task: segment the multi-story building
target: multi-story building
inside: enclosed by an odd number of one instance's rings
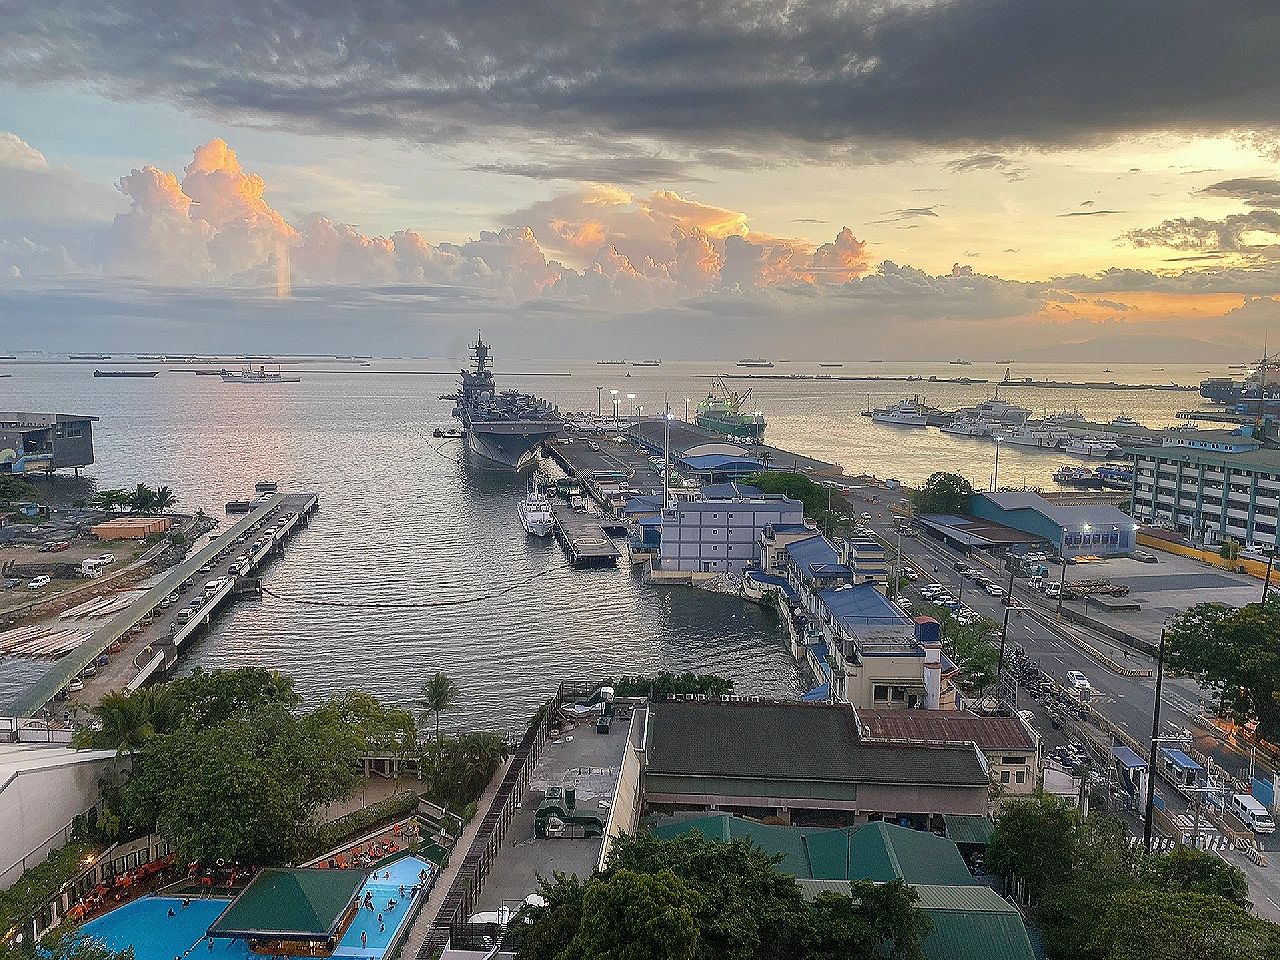
[[[778,494],[766,494],[757,487],[733,483],[703,486],[699,499],[676,501],[660,511],[660,528],[658,550],[654,563],[654,571],[680,571],[697,575],[742,574],[746,568],[760,562],[761,532],[768,527],[803,525],[803,503]]]
[[[1277,545],[1277,523],[1280,516],[1280,449],[1215,450],[1175,443],[1134,451],[1134,479],[1131,495],[1130,512],[1138,521],[1171,527],[1196,542],[1211,546],[1232,539],[1239,543],[1269,549]]]
[[[94,463],[92,424],[98,417],[56,413],[0,412],[0,473],[16,474],[42,472],[50,473],[59,468],[77,468]]]
[[[883,584],[888,583],[889,567],[884,545],[870,536],[860,536],[844,541],[843,548],[846,563],[853,572],[854,582],[861,583],[869,582]]]

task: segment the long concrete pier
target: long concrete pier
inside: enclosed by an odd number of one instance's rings
[[[175,663],[180,645],[209,623],[245,583],[253,583],[253,574],[264,566],[292,533],[305,524],[318,507],[318,497],[314,492],[266,495],[214,540],[174,567],[124,610],[93,632],[91,637],[60,660],[10,705],[0,705],[0,716],[23,718],[34,716],[101,657],[108,648],[119,643],[119,652],[87,679],[80,699],[90,704],[112,689],[134,689]],[[165,601],[175,593],[188,602],[187,608]],[[216,588],[206,593],[206,583],[222,580]],[[249,554],[247,564],[239,560],[241,554]],[[240,563],[240,574],[231,572]]]

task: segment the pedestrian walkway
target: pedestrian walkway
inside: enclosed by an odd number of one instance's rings
[[[449,856],[449,865],[438,874],[428,900],[420,909],[401,949],[401,956],[411,960],[417,956],[434,925],[441,906],[446,898],[476,837],[511,762],[509,757],[494,775],[485,791],[476,804],[477,813],[465,827]]]

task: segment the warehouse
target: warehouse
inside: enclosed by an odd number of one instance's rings
[[[1135,549],[1137,525],[1131,516],[1110,505],[1057,505],[1034,493],[1010,492],[975,493],[970,499],[969,512],[974,517],[1030,534],[1055,548],[1061,556],[1068,558],[1079,556],[1120,556],[1129,554]]]

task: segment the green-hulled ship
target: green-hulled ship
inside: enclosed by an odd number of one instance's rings
[[[763,415],[758,411],[746,413],[742,409],[752,390],[740,394],[729,390],[722,379],[717,378],[714,389],[698,404],[695,423],[707,429],[756,442],[761,440],[766,424]]]

